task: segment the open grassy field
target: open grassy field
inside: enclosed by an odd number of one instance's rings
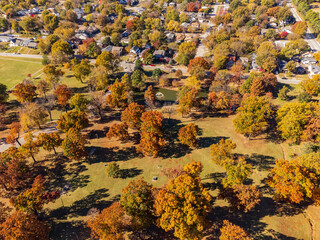
[[[160,158],[142,157],[136,154],[133,142],[121,143],[117,141],[107,140],[105,136],[107,129],[117,121],[111,119],[103,123],[97,123],[85,130],[90,140],[90,144],[87,149],[89,153],[94,153],[85,163],[69,163],[61,162],[42,152],[39,157],[49,168],[51,183],[47,185],[60,190],[66,184],[70,186],[70,190],[57,201],[48,205],[49,214],[54,223],[53,228],[54,239],[86,239],[87,233],[84,229],[79,230],[78,226],[79,222],[87,219],[89,210],[93,208],[102,209],[110,205],[112,201],[118,200],[122,189],[134,178],[142,177],[147,181],[157,187],[163,186],[169,180],[160,172],[166,168],[176,166],[183,166],[192,160],[201,161],[205,167],[201,177],[213,196],[217,197],[219,182],[223,176],[224,172],[223,168],[212,163],[210,157],[210,145],[216,143],[222,138],[230,138],[238,145],[234,152],[243,156],[254,166],[253,174],[250,179],[263,190],[265,185],[264,180],[268,173],[268,169],[273,166],[275,160],[288,154],[282,150],[291,148],[285,144],[280,145],[269,140],[262,139],[250,140],[236,133],[233,128],[232,123],[234,116],[226,117],[209,117],[197,120],[186,118],[181,119],[178,115],[171,120],[165,119],[166,134],[168,138],[176,135],[179,128],[183,125],[194,121],[202,130],[202,134],[199,139],[199,147],[195,149],[189,149],[182,146],[177,142],[171,142]],[[221,200],[214,199],[214,210],[212,218],[228,218],[246,229],[257,239],[310,239],[311,232],[309,222],[302,213],[288,213],[291,209],[279,209],[277,204],[271,198],[266,193],[261,204],[254,212],[235,216],[229,213],[226,207],[227,203]],[[107,176],[105,170],[107,162],[116,161],[122,169],[123,177],[115,179]],[[152,181],[152,177],[158,177],[158,181]]]
[[[3,84],[7,85],[8,89],[12,88],[13,87],[24,79],[27,78],[28,74],[35,74],[34,77],[36,77],[37,73],[41,74],[41,68],[42,70],[43,66],[40,59],[31,59],[17,58],[1,57],[0,55],[0,82]]]

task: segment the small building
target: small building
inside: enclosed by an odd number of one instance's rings
[[[153,55],[155,60],[158,60],[165,57],[166,53],[165,55],[165,50],[157,50],[155,51],[154,51]]]
[[[139,47],[135,46],[133,46],[130,50],[131,53],[136,54],[136,55],[140,53],[140,51],[141,51]]]
[[[312,65],[314,64],[308,66],[308,68],[309,72],[311,76],[315,75],[320,74],[320,66],[316,65]]]
[[[316,64],[317,62],[314,57],[304,57],[301,59],[301,63],[306,65],[311,64]]]
[[[107,52],[111,53],[113,48],[113,46],[112,45],[108,45],[108,46],[102,49],[101,51],[103,52]]]
[[[111,51],[113,55],[118,56],[122,56],[124,51],[124,48],[123,47],[113,46],[112,50]]]
[[[167,33],[166,36],[168,42],[173,42],[175,39],[175,34],[173,33]]]
[[[37,49],[37,43],[35,42],[29,42],[27,45],[28,49],[29,48]]]
[[[12,39],[12,37],[6,36],[0,36],[0,42],[10,42]]]

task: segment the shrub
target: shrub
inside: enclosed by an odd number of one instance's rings
[[[120,177],[120,168],[118,164],[113,162],[114,163],[108,163],[106,170],[107,176],[115,178]]]

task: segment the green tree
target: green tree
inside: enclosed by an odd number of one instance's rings
[[[74,65],[73,68],[74,75],[76,79],[83,83],[84,79],[86,79],[86,77],[88,77],[91,72],[91,67],[92,67],[87,59],[82,59],[80,63],[81,64]]]
[[[72,128],[79,131],[89,126],[89,121],[85,112],[76,110],[72,110],[62,114],[57,122],[57,129],[61,130],[62,131],[67,132]]]
[[[76,160],[78,161],[87,156],[88,155],[85,149],[84,145],[88,143],[88,142],[84,136],[77,130],[73,128],[71,128],[67,133],[65,138],[62,143],[63,152],[65,156],[72,160]]]
[[[75,95],[71,97],[70,102],[70,106],[76,108],[74,109],[80,112],[82,112],[86,110],[88,102],[87,98],[85,98],[82,94],[76,93]]]
[[[152,224],[154,221],[153,211],[154,213],[153,207],[154,203],[153,188],[151,184],[149,184],[141,178],[141,179],[134,180],[130,181],[128,185],[123,189],[121,194],[120,203],[124,208],[129,215],[132,216],[134,223],[138,228],[142,227],[143,228],[147,226]]]

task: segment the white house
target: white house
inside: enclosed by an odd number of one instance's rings
[[[315,75],[320,74],[320,67],[317,65],[309,65],[308,68],[309,72],[311,76]]]

